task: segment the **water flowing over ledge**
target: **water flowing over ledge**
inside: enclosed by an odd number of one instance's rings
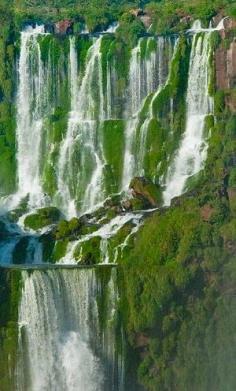
[[[210,80],[211,38],[213,31],[223,29],[223,22],[215,29],[203,29],[197,21],[186,37],[178,38],[174,36],[142,37],[130,53],[124,52],[125,70],[120,67],[120,53],[116,51],[116,37],[109,33],[93,37],[75,36],[64,37],[63,41],[57,37],[44,32],[43,26],[27,29],[21,33],[19,62],[18,67],[19,80],[17,98],[17,126],[16,130],[17,148],[17,171],[18,191],[0,202],[4,205],[3,213],[12,210],[20,214],[19,220],[6,226],[7,239],[0,244],[5,261],[0,258],[3,263],[13,263],[19,249],[26,246],[25,259],[28,263],[31,256],[33,263],[49,262],[49,257],[45,257],[44,239],[54,231],[50,225],[40,230],[27,229],[25,222],[28,216],[38,214],[38,208],[56,206],[62,213],[61,218],[83,217],[88,220],[88,231],[67,243],[66,251],[60,257],[59,262],[70,263],[82,262],[84,249],[90,241],[96,246],[97,263],[115,262],[122,256],[122,252],[142,224],[144,215],[140,204],[140,213],[132,210],[132,193],[128,190],[132,177],[149,177],[160,194],[158,205],[169,205],[172,198],[185,191],[188,180],[202,169],[207,155],[207,133],[204,129],[206,117],[213,113],[212,102],[208,92]],[[180,73],[179,67],[186,66],[187,79],[181,81],[177,98],[176,91],[176,73]],[[118,193],[121,201],[115,206],[111,203],[111,210],[103,209],[109,197],[117,197]],[[182,48],[186,51],[185,58],[181,59]],[[110,245],[120,235],[120,242]],[[127,229],[126,237],[120,233]]]
[[[37,270],[29,272],[22,271],[22,291],[19,306],[19,356],[17,370],[16,390],[21,391],[28,389],[35,391],[44,390],[82,391],[86,390],[93,391],[122,391],[124,384],[123,340],[120,336],[119,349],[116,340],[116,310],[118,295],[116,288],[116,274],[111,272],[106,285],[97,277],[94,269],[74,270],[63,269],[57,270]],[[103,303],[106,296],[106,305]]]

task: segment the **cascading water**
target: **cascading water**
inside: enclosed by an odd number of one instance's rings
[[[149,105],[147,117],[143,123],[140,128],[139,134],[139,138],[137,150],[137,175],[142,176],[144,173],[144,162],[146,150],[146,141],[149,125],[152,118],[155,118],[155,114],[153,111],[153,105],[158,95],[162,90],[165,85],[168,81],[169,72],[172,58],[174,58],[174,54],[175,50],[177,41],[169,39],[164,39],[163,37],[159,37],[158,42],[158,85],[157,90],[154,94]],[[146,64],[149,64],[148,68],[148,75],[150,71],[153,73],[153,69],[155,69],[152,64],[154,62],[150,61]],[[165,43],[170,47],[167,55],[166,50]]]
[[[210,40],[211,32],[201,34],[195,34],[193,39],[190,60],[190,65],[188,79],[188,85],[186,101],[187,106],[186,123],[186,128],[178,151],[173,161],[168,170],[166,181],[166,189],[163,196],[165,205],[168,205],[173,197],[180,195],[184,190],[187,179],[199,172],[206,157],[207,145],[204,139],[204,127],[205,117],[212,112],[212,101],[208,94],[209,78],[209,65],[211,51]]]
[[[99,124],[104,118],[104,101],[103,96],[102,73],[100,46],[102,37],[98,38],[100,39],[95,40],[88,52],[86,61],[85,72],[79,85],[78,66],[76,62],[76,55],[74,42],[71,38],[70,45],[71,73],[72,99],[72,104],[66,137],[63,141],[61,146],[58,167],[58,185],[60,200],[62,203],[62,208],[68,216],[76,215],[75,197],[80,200],[81,211],[85,211],[92,208],[97,203],[103,199],[103,161],[101,148],[97,140],[97,132]],[[73,167],[73,157],[77,147],[80,149],[79,156],[79,172],[75,173]],[[72,196],[71,184],[76,182],[74,189]],[[76,192],[78,187],[80,195]],[[98,88],[93,88],[97,84]]]
[[[113,272],[109,283],[107,287],[102,286],[98,281],[94,270],[90,269],[84,270],[73,269],[67,270],[35,271],[31,273],[23,272],[23,286],[21,302],[19,308],[19,359],[17,371],[17,391],[74,391],[122,391],[124,382],[122,356],[122,351],[118,352],[116,345],[115,323],[117,295],[113,280],[116,276]],[[103,289],[107,289],[107,307],[103,315],[99,313],[97,301],[104,299]],[[100,321],[99,316],[103,316],[103,322]]]
[[[128,117],[125,136],[126,138],[125,142],[124,165],[122,184],[122,189],[127,189],[132,178],[136,175],[141,175],[143,170],[143,163],[145,152],[145,140],[150,120],[150,115],[141,127],[140,134],[140,139],[137,146],[136,134],[139,123],[139,117],[140,111],[145,103],[145,99],[152,93],[161,88],[164,84],[168,75],[169,63],[172,55],[173,49],[171,42],[168,38],[158,37],[157,42],[150,38],[147,40],[145,56],[142,53],[142,37],[139,41],[138,45],[132,51],[130,64],[129,81],[129,102]],[[154,42],[156,49],[149,52],[149,45]],[[169,46],[171,55],[166,55],[166,50]]]
[[[17,127],[16,131],[17,141],[17,158],[18,180],[18,193],[19,199],[29,194],[29,203],[33,206],[40,206],[42,203],[43,193],[41,184],[40,173],[41,144],[44,113],[44,108],[47,97],[48,88],[41,58],[40,46],[38,42],[38,36],[44,34],[44,26],[39,26],[34,29],[29,28],[21,33],[21,47],[19,63],[19,86],[17,100]]]

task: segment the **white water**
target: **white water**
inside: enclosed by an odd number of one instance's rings
[[[40,170],[41,142],[43,122],[43,109],[47,91],[47,84],[45,80],[44,70],[42,65],[40,47],[37,40],[39,35],[44,34],[44,26],[37,26],[35,29],[29,28],[21,33],[21,47],[19,63],[19,86],[17,100],[17,127],[16,131],[17,143],[17,157],[18,191],[19,199],[29,194],[29,202],[33,207],[42,205],[43,195],[40,178]]]
[[[127,190],[131,180],[136,175],[142,174],[145,149],[146,135],[148,130],[149,118],[146,120],[141,129],[140,139],[137,151],[135,151],[136,134],[139,123],[139,115],[145,103],[145,99],[152,93],[161,88],[165,82],[168,74],[168,66],[169,61],[166,62],[165,50],[171,43],[163,37],[159,37],[157,41],[157,48],[143,59],[141,58],[142,38],[139,41],[138,45],[132,50],[129,75],[129,99],[128,118],[125,133],[125,141],[124,164],[122,183],[122,190]],[[148,46],[152,38],[149,38],[147,45]],[[139,162],[139,157],[142,161],[142,163]]]
[[[226,17],[222,19],[215,28],[213,27],[211,21],[210,24],[208,28],[203,28],[201,24],[201,21],[199,20],[194,21],[193,25],[192,26],[190,30],[189,28],[188,32],[192,33],[205,32],[219,31],[224,29],[224,21],[229,17]]]
[[[113,320],[115,312],[117,298],[114,286],[110,280],[109,287],[108,306],[110,307],[107,322],[102,331],[100,327],[98,315],[97,298],[102,295],[100,284],[96,281],[95,270],[75,270],[34,271],[33,273],[23,272],[23,286],[21,302],[19,308],[19,347],[20,351],[17,374],[17,391],[82,391],[107,391],[114,390],[118,391],[122,389],[122,367],[115,352],[115,326]],[[27,373],[25,380],[23,373]]]
[[[102,71],[100,47],[102,38],[98,38],[89,49],[87,57],[84,76],[79,80],[80,76],[78,71],[77,56],[74,40],[70,39],[71,83],[72,96],[71,103],[71,109],[66,136],[61,145],[58,166],[58,187],[61,207],[68,218],[77,215],[77,208],[75,202],[76,195],[81,200],[79,213],[84,212],[94,207],[103,197],[103,163],[101,151],[97,144],[96,137],[98,125],[98,120],[104,120],[104,99],[102,85]],[[76,149],[76,144],[80,151],[80,164],[78,168],[79,172],[75,173],[73,165],[73,155]],[[98,87],[98,96],[95,95],[94,86],[95,79]],[[73,182],[78,182],[72,192],[71,185]],[[80,194],[77,193],[77,186],[80,187]],[[92,165],[92,168],[87,168],[88,164]]]
[[[184,190],[187,179],[199,172],[206,157],[207,148],[207,144],[204,138],[204,122],[206,115],[212,112],[212,101],[208,94],[209,76],[210,42],[210,33],[208,32],[203,35],[194,34],[190,59],[190,65],[188,79],[188,84],[186,101],[187,105],[186,126],[184,134],[178,151],[173,161],[168,170],[166,181],[166,189],[163,196],[165,205],[169,205],[172,198],[181,194]]]
[[[142,218],[142,214],[127,213],[122,215],[119,215],[112,219],[109,223],[105,224],[97,230],[89,234],[85,235],[80,239],[76,241],[69,244],[65,257],[60,260],[59,264],[74,264],[80,261],[75,261],[74,255],[75,249],[78,253],[78,248],[85,242],[89,240],[94,237],[101,237],[101,245],[100,249],[101,251],[100,255],[101,255],[100,263],[112,263],[115,261],[110,259],[108,252],[108,242],[109,238],[115,236],[122,227],[129,222],[132,222],[135,226],[139,225],[140,221]]]
[[[146,150],[146,142],[148,131],[149,125],[152,118],[155,118],[155,114],[153,111],[153,104],[165,85],[168,84],[169,77],[166,78],[166,66],[164,60],[164,49],[165,49],[164,45],[165,41],[161,36],[158,40],[158,87],[150,102],[147,117],[144,122],[140,128],[139,139],[137,151],[137,172],[138,176],[144,175],[144,162]],[[178,40],[174,44],[174,49],[169,41],[168,63],[169,67],[168,66],[169,73],[168,71],[168,76],[170,75],[170,71],[171,63],[176,51],[177,45]],[[151,69],[153,68],[151,65]]]

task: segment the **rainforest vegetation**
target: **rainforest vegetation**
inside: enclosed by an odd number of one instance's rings
[[[52,264],[66,256],[69,243],[91,234],[90,239],[75,247],[74,259],[87,267],[100,263],[101,239],[92,233],[125,210],[126,205],[121,203],[118,193],[122,182],[125,141],[124,98],[129,76],[129,66],[133,48],[139,47],[142,60],[150,58],[158,47],[152,36],[170,37],[167,45],[162,47],[169,74],[160,93],[156,96],[151,93],[139,113],[137,135],[148,117],[153,114],[148,125],[143,169],[147,177],[143,183],[150,199],[144,201],[137,197],[128,202],[127,210],[135,213],[146,208],[160,207],[147,215],[134,235],[129,237],[134,226],[129,221],[111,239],[106,250],[111,253],[118,247],[116,260],[118,264],[116,281],[118,293],[117,310],[116,328],[119,354],[122,349],[123,339],[127,340],[125,365],[131,379],[124,391],[232,391],[236,389],[235,365],[236,343],[236,99],[236,64],[225,71],[235,44],[236,0],[164,0],[160,1],[92,0],[0,0],[0,196],[12,194],[16,191],[17,150],[16,133],[17,112],[16,102],[18,79],[16,71],[20,53],[20,32],[24,26],[44,23],[49,25],[67,19],[74,22],[76,58],[82,75],[86,72],[87,54],[94,43],[89,35],[81,39],[78,33],[87,26],[90,33],[102,31],[115,22],[120,23],[115,33],[103,37],[100,48],[101,72],[103,76],[100,81],[102,88],[107,91],[107,72],[113,64],[117,78],[114,90],[113,117],[105,120],[98,136],[102,139],[104,157],[106,162],[104,178],[106,194],[114,195],[91,217],[97,221],[86,225],[88,216],[68,218],[54,205],[39,208],[29,212],[26,199],[14,210],[6,214],[10,224],[14,224],[23,213],[27,212],[23,225],[26,230],[14,249],[13,258],[16,264],[20,264],[27,251],[29,237],[38,238],[43,247],[42,257]],[[198,18],[206,28],[212,20],[216,26],[225,16],[229,16],[230,26],[224,33],[215,31],[210,34],[209,77],[208,91],[212,110],[204,119],[204,133],[208,147],[204,167],[196,174],[187,179],[187,192],[171,200],[170,206],[162,204],[162,185],[158,178],[165,176],[169,163],[175,155],[185,128],[187,105],[186,99],[191,53],[191,37],[185,33]],[[47,81],[51,111],[45,113],[43,155],[46,159],[40,162],[43,190],[52,200],[57,190],[57,164],[60,144],[65,136],[70,106],[68,59],[71,41],[62,34],[38,37],[37,42],[44,68],[54,65],[52,77],[56,76],[59,87],[55,94],[50,76]],[[14,371],[17,365],[18,313],[23,281],[19,270],[0,270],[0,391],[14,391]],[[112,311],[108,304],[111,271],[101,271],[95,271],[99,277],[99,324],[104,327],[107,313]],[[0,244],[12,234],[3,218],[0,222]],[[148,31],[141,18],[134,11],[141,7],[140,14],[148,16],[151,22]],[[95,91],[97,87],[97,69],[92,69],[95,75],[91,82]],[[78,148],[71,166],[81,157]],[[71,179],[73,190],[77,185],[77,177]],[[53,227],[49,232],[43,231],[47,226]],[[205,32],[199,31],[198,40]],[[147,36],[140,44],[139,38]],[[89,162],[85,171],[89,173]],[[168,60],[170,53],[174,60]],[[178,35],[178,45],[174,45]]]
[[[224,15],[236,16],[236,6],[234,0],[195,0],[191,1],[185,0],[159,0],[153,1],[145,0],[141,1],[109,0],[53,0],[49,1],[37,0],[1,0],[0,7],[0,11],[2,11],[2,17],[7,19],[10,14],[14,14],[18,23],[21,23],[28,18],[36,19],[46,21],[55,21],[64,18],[72,18],[80,22],[85,22],[90,31],[102,29],[111,23],[118,20],[127,30],[130,24],[135,23],[134,17],[128,11],[140,7],[152,17],[153,23],[153,30],[159,32],[164,32],[174,30],[179,30],[187,27],[181,21],[185,16],[189,15],[194,19],[201,19],[206,25],[213,16],[220,12]]]

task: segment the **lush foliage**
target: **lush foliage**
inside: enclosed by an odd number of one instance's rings
[[[131,241],[121,262],[123,269],[124,285],[120,288],[125,292],[121,306],[131,344],[140,358],[138,373],[140,382],[149,390],[185,390],[192,389],[197,391],[210,390],[233,390],[236,386],[234,375],[235,367],[233,358],[236,350],[234,331],[236,326],[235,293],[236,276],[235,272],[236,226],[235,220],[236,212],[236,185],[235,162],[236,118],[224,103],[224,91],[218,91],[215,95],[216,118],[210,117],[206,119],[206,129],[211,129],[206,167],[192,182],[192,191],[173,201],[171,208],[159,211],[146,221],[135,240]]]
[[[80,23],[85,22],[90,31],[104,28],[114,21],[119,20],[122,26],[125,20],[130,22],[131,15],[129,11],[138,7],[144,8],[152,18],[152,27],[153,31],[166,32],[173,30],[177,31],[188,28],[193,19],[201,19],[204,24],[208,24],[210,19],[219,12],[225,15],[236,17],[236,6],[234,0],[194,0],[190,2],[187,0],[178,0],[174,1],[170,0],[132,0],[128,1],[124,0],[52,0],[48,1],[44,0],[10,0],[12,1],[1,0],[0,7],[0,12],[3,11],[3,18],[8,20],[9,9],[13,11],[17,23],[21,23],[27,18],[33,20],[54,21],[69,17]],[[131,30],[131,40],[133,33],[141,31],[141,26],[138,18],[133,25],[127,25],[126,29]],[[185,19],[186,16],[191,18]]]

